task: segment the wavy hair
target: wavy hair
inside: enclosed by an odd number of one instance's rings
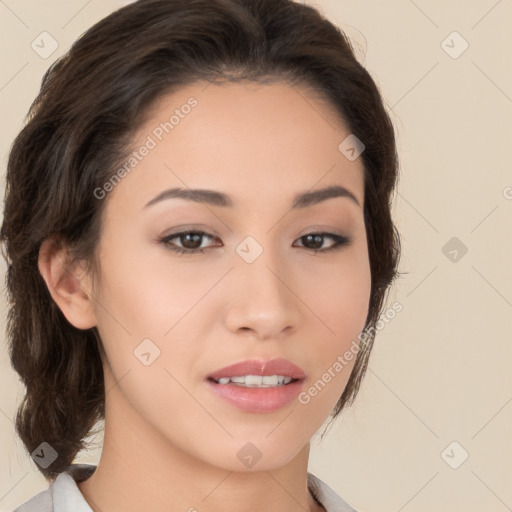
[[[332,414],[333,419],[354,400],[367,367],[378,320],[389,288],[397,275],[400,239],[391,217],[392,194],[399,175],[394,129],[374,80],[356,58],[348,37],[313,7],[289,0],[139,0],[110,14],[84,33],[66,54],[53,63],[44,76],[39,93],[30,108],[25,125],[13,143],[8,157],[3,224],[0,233],[2,254],[7,263],[6,287],[8,303],[7,334],[10,361],[27,389],[16,415],[16,431],[30,454],[43,442],[49,443],[59,455],[48,468],[37,467],[49,481],[67,469],[85,445],[85,440],[98,420],[104,419],[105,405],[101,340],[96,327],[82,331],[68,322],[52,298],[37,266],[40,244],[49,237],[69,248],[70,262],[86,260],[95,268],[95,251],[100,237],[102,213],[107,200],[97,201],[93,191],[109,180],[129,152],[131,139],[155,100],[197,80],[214,82],[273,81],[306,86],[326,99],[365,147],[362,154],[365,194],[364,211],[372,282],[369,310],[365,326],[371,333],[358,352],[349,381]]]

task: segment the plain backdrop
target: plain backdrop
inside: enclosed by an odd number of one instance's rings
[[[512,102],[512,0],[437,1],[433,0],[319,0],[312,3],[347,33],[356,47],[358,57],[377,82],[396,127],[401,163],[401,175],[393,213],[402,237],[403,254],[399,270],[408,273],[396,284],[388,302],[399,301],[404,309],[378,334],[369,370],[358,397],[320,444],[319,435],[313,440],[310,469],[361,512],[500,512],[512,509],[512,374],[510,367],[512,352],[512,175],[510,162]],[[2,198],[7,154],[39,87],[43,73],[56,58],[65,53],[75,39],[98,20],[124,4],[111,0],[4,0],[0,2],[2,64],[0,82],[1,128],[0,141]],[[0,344],[0,511],[8,511],[48,485],[14,433],[13,418],[24,389],[8,362],[5,340],[5,293],[0,294],[2,321]],[[30,44],[47,31],[59,46],[47,59],[35,52]],[[78,462],[97,463],[100,451],[79,454]],[[0,275],[5,275],[5,263],[1,261]]]

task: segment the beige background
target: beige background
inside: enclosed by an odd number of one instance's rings
[[[512,0],[479,0],[451,1],[419,0],[372,1],[368,0],[320,0],[311,2],[342,27],[358,46],[358,56],[379,84],[397,128],[401,161],[401,178],[394,214],[403,238],[403,255],[400,270],[407,273],[389,298],[403,304],[403,311],[380,332],[367,376],[358,399],[323,441],[314,441],[310,469],[361,512],[500,512],[512,509],[512,371],[512,274],[509,267],[512,256],[512,175],[510,163],[512,100]],[[0,0],[2,66],[0,97],[2,117],[0,141],[2,187],[7,152],[40,85],[43,72],[85,29],[123,3],[112,0],[74,0],[70,1]],[[12,419],[23,389],[8,363],[4,337],[5,299],[2,293],[2,323],[0,359],[0,511],[6,511],[48,486],[14,434]],[[58,50],[45,61],[31,49],[30,43],[45,30],[59,42]],[[465,255],[452,253],[442,248],[454,236],[469,249]],[[81,456],[79,461],[97,462],[99,451]],[[455,470],[447,464],[459,463],[464,449],[470,456]],[[465,41],[470,45],[460,56]],[[440,455],[455,440],[456,444]]]

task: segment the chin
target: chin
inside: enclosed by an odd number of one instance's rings
[[[244,438],[244,441],[239,438],[233,439],[226,445],[223,448],[219,446],[210,456],[208,462],[213,465],[228,471],[243,472],[274,471],[287,465],[299,455],[309,444],[309,440],[299,444],[297,439],[293,444],[289,443],[287,444],[277,436],[272,440],[272,434],[268,437],[268,433],[263,435]]]

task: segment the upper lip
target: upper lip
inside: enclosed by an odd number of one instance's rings
[[[282,358],[278,358],[267,361],[257,360],[246,360],[222,368],[208,375],[208,378],[216,380],[227,377],[251,375],[265,376],[278,375],[291,377],[293,379],[302,379],[306,376],[301,368],[287,360]]]

